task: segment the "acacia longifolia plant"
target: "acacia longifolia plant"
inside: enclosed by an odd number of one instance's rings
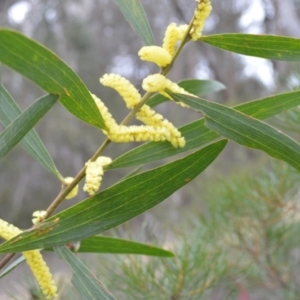
[[[141,60],[157,64],[158,72],[146,76],[141,83],[144,93],[140,93],[131,82],[117,74],[99,74],[102,87],[114,89],[125,103],[130,112],[119,124],[105,105],[106,99],[101,99],[89,91],[79,76],[53,52],[18,32],[4,28],[0,29],[0,62],[32,81],[45,91],[46,95],[38,99],[22,112],[4,86],[0,86],[0,118],[5,127],[0,136],[0,158],[4,158],[9,151],[19,144],[48,171],[61,182],[61,189],[46,209],[33,212],[33,226],[22,231],[4,220],[0,220],[0,236],[8,241],[0,245],[0,253],[8,253],[0,264],[2,269],[18,251],[23,256],[2,271],[2,278],[25,259],[37,280],[46,299],[56,298],[60,293],[41,255],[42,250],[52,249],[69,265],[73,272],[72,282],[82,299],[116,299],[72,252],[121,253],[141,254],[163,257],[171,257],[177,254],[163,249],[130,241],[97,235],[135,217],[158,204],[199,175],[219,156],[230,140],[247,147],[264,151],[267,155],[286,162],[299,171],[300,167],[300,144],[263,120],[300,104],[300,91],[289,92],[251,101],[231,108],[199,97],[206,85],[210,86],[211,91],[218,91],[222,85],[215,82],[196,79],[184,79],[179,83],[172,82],[168,76],[179,55],[184,55],[184,46],[188,43],[205,43],[231,52],[275,60],[300,61],[300,40],[289,37],[230,33],[203,36],[204,25],[212,9],[210,0],[197,0],[194,13],[188,25],[172,23],[166,28],[161,46],[156,45],[150,26],[140,2],[136,0],[126,1],[118,0],[117,3],[125,17],[145,44],[137,53]],[[57,102],[76,117],[90,125],[100,129],[99,134],[106,136],[105,140],[77,174],[63,176],[33,128]],[[176,158],[171,162],[145,172],[129,176],[104,190],[99,189],[105,171],[142,165],[176,155],[183,154],[182,158]],[[168,105],[180,105],[182,110],[194,110],[205,116],[179,128],[154,110],[155,105],[168,101]],[[108,156],[107,145],[118,147],[118,143],[139,142],[143,144],[115,158]],[[58,213],[55,212],[64,201],[76,197],[82,180],[87,198]],[[129,125],[135,117],[143,125]]]

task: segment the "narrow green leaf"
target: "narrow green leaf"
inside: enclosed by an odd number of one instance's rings
[[[175,148],[167,142],[149,142],[137,147],[115,159],[108,168],[112,169],[117,168],[122,168],[140,165],[175,155],[203,146],[206,144],[211,142],[220,136],[220,135],[206,127],[204,124],[204,119],[202,118],[184,126],[179,129],[186,140],[186,144],[184,148]],[[234,109],[256,118],[259,119],[265,119],[276,115],[299,105],[300,105],[300,91],[295,91],[255,100],[235,106]]]
[[[73,70],[69,67],[54,53],[37,42],[28,38],[17,32],[6,29],[0,29],[0,62],[1,62],[31,80],[50,94],[58,95],[60,101],[65,108],[78,118],[90,124],[102,128],[106,128],[102,117],[88,90],[82,81]]]
[[[37,100],[29,107],[16,119],[7,127],[1,132],[0,137],[0,159],[8,153],[33,127],[46,113],[54,104],[57,101],[58,97],[54,95],[48,95],[42,97]]]
[[[289,37],[268,35],[240,34],[230,34],[221,34],[206,36],[202,36],[199,40],[206,43],[222,49],[241,54],[245,55],[258,57],[275,60],[290,61],[300,61],[300,39],[293,38]]]
[[[233,109],[217,103],[194,97],[186,95],[169,93],[174,100],[182,102],[195,109],[204,113],[206,117],[206,121],[205,125],[214,131],[225,137],[234,141],[239,144],[252,148],[262,150],[271,156],[284,161],[288,163],[296,169],[300,171],[300,144],[288,136],[269,125],[250,116]]]
[[[36,228],[26,231],[5,243],[0,246],[0,252],[16,252],[49,247],[53,247],[84,239],[114,227],[146,211],[161,202],[177,190],[193,179],[213,162],[226,145],[227,141],[223,140],[206,147],[194,153],[183,158],[158,168],[130,177],[123,181],[101,192],[90,198],[85,200],[37,225]]]
[[[93,300],[97,299],[102,300],[116,300],[116,299],[91,272],[67,247],[63,246],[59,247],[55,247],[55,251],[59,256],[65,260],[73,272],[72,282],[75,287],[81,295],[82,299],[89,300]]]
[[[78,252],[104,253],[129,254],[138,254],[151,256],[168,257],[172,257],[175,255],[170,252],[157,247],[127,240],[117,238],[101,236],[95,236],[81,241],[79,250]]]
[[[147,45],[155,45],[155,41],[153,35],[150,25],[144,10],[140,1],[138,0],[116,0],[117,4],[119,7],[125,18],[133,28],[139,36],[146,44]]]
[[[38,135],[34,129],[30,130],[26,136],[21,140],[21,144],[24,149],[45,168],[56,176],[60,177],[59,173],[51,157]],[[18,105],[10,95],[6,89],[0,84],[0,119],[3,125],[6,127],[18,117],[22,112]]]
[[[7,275],[8,274],[24,261],[26,259],[22,256],[20,257],[9,265],[8,267],[3,270],[0,274],[0,278],[1,278]]]
[[[143,165],[139,165],[130,172],[125,175],[122,179],[123,180],[130,177],[135,175],[141,172],[143,168]]]
[[[222,90],[226,88],[223,84],[217,81],[211,80],[186,79],[179,82],[178,85],[183,88],[188,92],[195,95],[204,95],[208,94]],[[150,107],[153,107],[170,100],[164,96],[160,94],[157,94],[151,98],[147,103]]]

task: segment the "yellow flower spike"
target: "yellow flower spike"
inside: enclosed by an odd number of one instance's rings
[[[138,55],[139,55],[141,60],[152,62],[156,64],[160,67],[166,67],[171,62],[172,58],[172,57],[169,52],[165,49],[161,47],[157,46],[146,46],[144,47],[143,47],[139,50]]]
[[[57,297],[57,287],[56,287],[53,279],[49,269],[42,257],[42,256],[39,250],[34,250],[30,251],[27,251],[22,253],[25,259],[31,270],[35,276],[40,286],[42,291],[46,297],[48,299],[52,299],[53,297]]]
[[[144,105],[136,115],[136,118],[141,121],[150,126],[152,126],[155,128],[164,128],[170,133],[168,137],[166,139],[175,147],[184,147],[185,145],[185,141],[184,137],[181,136],[181,134],[175,126],[161,115],[152,110],[148,105]]]
[[[193,41],[198,40],[202,35],[202,33],[206,19],[207,19],[211,12],[212,8],[210,0],[197,0],[195,1],[199,3],[198,4],[194,14],[194,19],[192,28],[190,34]]]
[[[48,300],[52,299],[57,296],[57,287],[56,287],[53,279],[48,267],[43,259],[41,254],[39,250],[34,250],[28,251],[22,253],[33,274],[38,282],[42,291]],[[1,219],[0,220],[0,236],[6,240],[9,240],[22,232],[20,229],[8,223]]]
[[[95,194],[99,189],[102,181],[102,177],[104,173],[103,168],[103,166],[110,164],[112,162],[111,158],[107,157],[99,157],[94,161],[89,161],[85,164],[86,168],[86,181],[83,190],[87,192],[91,196]]]
[[[12,239],[12,238],[21,233],[22,233],[22,230],[12,225],[1,219],[0,220],[0,235],[3,239],[8,240]]]
[[[108,131],[112,129],[113,128],[118,127],[118,125],[112,116],[109,112],[107,107],[105,105],[98,97],[93,94],[91,94],[101,114],[103,118]],[[107,131],[103,130],[104,133],[107,134]]]
[[[188,95],[193,95],[189,93],[175,83],[171,81],[164,76],[160,74],[152,74],[145,78],[144,79],[142,85],[143,89],[149,92],[158,92],[170,99],[173,100],[165,91],[165,89],[169,89],[171,91],[175,93],[187,94]],[[181,105],[182,107],[186,107],[188,106],[181,102],[175,102]]]
[[[163,92],[168,86],[168,80],[164,75],[158,74],[152,74],[145,78],[144,79],[142,85],[142,86],[145,91],[152,92]]]
[[[188,25],[186,24],[182,25],[181,25],[177,27],[178,35],[178,39],[179,41],[183,40],[183,38],[188,28]]]
[[[65,198],[68,199],[68,200],[73,198],[77,196],[79,188],[78,183]],[[72,183],[74,179],[73,177],[67,177],[65,178],[64,179],[64,185],[68,185]]]
[[[101,78],[100,79],[100,83],[105,86],[110,87],[116,90],[124,100],[128,108],[131,109],[135,107],[141,100],[141,96],[137,89],[126,79],[119,75],[115,74],[106,74]]]
[[[176,45],[178,41],[182,41],[185,34],[188,28],[188,25],[186,24],[177,26],[176,23],[171,23],[167,28],[165,34],[162,47],[173,57],[175,53],[176,49]]]
[[[35,211],[34,213],[33,211],[32,217],[33,215],[32,222],[34,225],[41,222],[45,219],[47,215],[47,211]]]
[[[154,141],[162,141],[169,140],[170,138],[170,132],[165,128],[161,127],[161,128],[149,126],[142,125],[140,126],[125,126],[121,125],[120,127],[119,125],[119,130],[115,132],[111,132],[108,137],[111,140],[115,142],[132,142],[137,141],[135,142]]]
[[[173,57],[175,53],[176,44],[178,40],[178,29],[176,23],[172,23],[170,24],[169,24],[166,30],[164,38],[162,47]]]
[[[166,88],[175,93],[187,94],[188,95],[193,95],[189,93],[175,83],[171,81],[164,76],[160,74],[153,74],[151,75],[150,75],[144,79],[142,85],[143,89],[149,92],[158,92],[170,99],[173,100],[168,94],[164,92]],[[180,102],[179,104],[184,107],[188,107],[186,105]]]
[[[102,156],[98,157],[97,162],[103,166],[109,165],[112,161],[113,160],[109,157]]]

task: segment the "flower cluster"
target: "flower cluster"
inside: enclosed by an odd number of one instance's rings
[[[161,115],[157,113],[147,105],[143,105],[136,113],[136,118],[146,125],[134,126],[118,125],[103,102],[93,94],[92,96],[104,120],[106,127],[103,132],[109,140],[116,142],[128,142],[135,141],[139,142],[148,141],[168,141],[176,148],[185,146],[185,140],[178,129]],[[171,23],[166,30],[162,46],[146,46],[141,48],[138,54],[142,60],[151,62],[157,64],[159,67],[164,68],[171,64],[176,52],[178,42],[182,41],[188,33],[188,25],[178,25],[175,23]],[[102,85],[115,89],[125,101],[127,108],[131,109],[135,109],[142,99],[141,95],[135,87],[126,79],[116,74],[106,74],[99,80]],[[142,85],[144,90],[151,93],[157,92],[171,99],[166,90],[176,93],[190,94],[182,88],[168,79],[163,74],[154,74],[145,78]],[[86,182],[84,188],[91,196],[99,189],[102,180],[104,164],[100,156],[96,161],[86,163]],[[211,12],[211,5],[210,0],[196,0],[198,4],[196,9],[191,27],[190,36],[193,40],[197,40],[201,36],[205,20]],[[182,102],[178,104],[185,106]],[[104,162],[109,164],[110,162]]]
[[[102,177],[104,173],[103,166],[109,165],[112,161],[109,157],[100,156],[94,161],[89,161],[85,164],[86,168],[86,181],[83,190],[87,192],[91,196],[95,194],[99,189],[102,181]]]
[[[57,297],[57,288],[48,267],[43,259],[41,254],[39,250],[33,250],[31,251],[26,251],[22,253],[26,261],[38,282],[43,292],[47,299],[52,299],[53,297]],[[0,219],[0,236],[6,240],[9,240],[23,232],[18,228]]]
[[[107,129],[103,131],[111,141],[118,142],[126,142],[135,141],[139,142],[146,141],[168,141],[175,147],[184,147],[185,143],[185,139],[181,135],[177,128],[170,122],[168,120],[164,119],[162,115],[158,114],[147,105],[142,106],[136,115],[137,119],[147,125],[133,126],[118,125],[102,101],[94,95],[92,95],[105,122]],[[116,74],[105,74],[99,81],[104,85],[110,87],[116,90],[124,100],[128,108],[131,109],[135,108],[137,104],[141,101],[141,96],[134,86],[126,79]]]
[[[182,41],[185,36],[189,26],[187,24],[179,25],[175,23],[171,23],[166,29],[162,47],[156,46],[148,46],[142,47],[138,53],[141,59],[147,61],[152,62],[156,64],[160,67],[165,67],[171,63],[176,51],[178,42]],[[212,8],[210,0],[195,0],[198,4],[194,13],[194,17],[190,33],[191,40],[196,40],[201,37],[204,26],[206,20],[210,14]]]
[[[182,40],[189,25],[183,25],[177,26],[176,23],[171,23],[167,28],[165,34],[162,47],[156,46],[146,46],[141,48],[138,54],[142,60],[152,62],[156,64],[160,67],[165,67],[170,64],[174,55],[176,50],[177,42]]]
[[[92,95],[103,118],[106,124],[107,130],[103,130],[103,134],[107,135],[107,138],[114,142],[130,142],[137,141],[135,142],[154,141],[161,141],[166,140],[168,135],[168,131],[164,128],[154,128],[151,126],[130,126],[118,125],[109,112],[107,108],[103,102],[98,98],[94,95]]]

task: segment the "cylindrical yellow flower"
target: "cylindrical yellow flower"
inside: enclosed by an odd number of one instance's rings
[[[138,55],[140,56],[141,60],[152,62],[156,64],[160,67],[166,67],[171,62],[172,58],[172,57],[169,52],[165,49],[161,47],[157,46],[146,46],[144,47],[143,47],[139,50]]]
[[[111,158],[101,156],[103,157],[99,157],[94,161],[89,161],[85,164],[86,168],[86,180],[83,189],[85,191],[91,196],[95,194],[99,189],[102,181],[102,177],[104,173],[103,168],[103,166],[110,164],[112,162]]]
[[[169,84],[169,80],[163,75],[159,74],[154,74],[147,76],[143,81],[142,86],[145,91],[152,92],[162,92],[167,88]]]
[[[153,110],[147,105],[145,105],[137,112],[136,117],[139,120],[150,126],[152,126],[155,128],[165,128],[169,133],[168,137],[166,139],[175,147],[184,147],[185,145],[185,141],[184,137],[181,136],[181,134],[175,126],[161,115],[157,113]]]
[[[192,40],[196,40],[200,38],[202,35],[202,33],[206,19],[207,19],[211,12],[212,8],[210,0],[196,0],[198,3],[197,7],[195,11],[194,16],[193,25],[190,33]]]
[[[176,46],[177,42],[182,40],[188,28],[188,25],[186,24],[177,26],[177,24],[176,23],[172,23],[167,27],[163,41],[163,45],[162,46],[171,56],[172,58],[174,55],[176,50]]]
[[[47,299],[52,299],[53,297],[57,297],[57,288],[48,267],[43,259],[41,254],[39,250],[33,250],[31,251],[27,251],[22,253],[26,261],[38,282],[43,292]],[[0,236],[6,240],[9,240],[22,232],[20,229],[0,219]]]
[[[167,89],[175,93],[179,93],[183,94],[192,95],[175,83],[168,79],[164,76],[160,74],[153,74],[151,75],[150,75],[144,79],[142,85],[143,89],[149,92],[158,92],[170,99],[173,100],[169,95],[168,93],[164,92]],[[181,105],[182,107],[186,107],[188,106],[181,102],[175,102]]]
[[[178,36],[178,40],[180,41],[184,39],[183,38],[188,28],[188,25],[186,24],[182,24],[184,25],[179,25],[177,28],[178,34],[177,32]]]
[[[102,116],[104,120],[105,124],[107,128],[107,131],[106,130],[102,130],[106,135],[108,131],[109,131],[118,126],[118,125],[115,120],[109,112],[107,107],[105,105],[98,97],[93,94],[91,94]]]
[[[115,142],[132,142],[157,141],[155,142],[169,140],[170,138],[170,132],[165,128],[161,127],[161,128],[149,126],[142,125],[138,126],[134,125],[130,126],[125,126],[121,125],[118,131],[110,133],[109,138],[110,139]]]
[[[176,44],[178,40],[178,29],[176,23],[172,23],[170,24],[169,24],[166,30],[164,38],[162,47],[173,57],[175,53]]]
[[[121,76],[116,74],[106,74],[101,78],[100,79],[100,83],[104,85],[112,88],[116,90],[124,100],[128,108],[131,109],[135,107],[141,100],[141,96],[137,89],[131,84],[128,80]]]
[[[161,93],[168,89],[173,92],[178,93],[187,94],[192,95],[186,91],[178,85],[165,77],[164,75],[158,74],[153,74],[144,78],[142,85],[143,89],[150,92],[157,92]],[[167,95],[168,98],[171,98],[165,92],[164,95]]]
[[[0,220],[0,237],[1,237],[6,240],[9,240],[18,235],[23,232],[22,231],[22,230],[12,225],[1,219]]]
[[[73,198],[77,196],[79,188],[78,184],[77,184],[66,197],[67,200],[68,198],[68,200]],[[68,177],[64,178],[64,184],[67,185],[71,184],[73,182],[74,178],[72,177]]]
[[[40,286],[42,291],[46,297],[48,299],[52,299],[53,297],[57,297],[57,288],[51,274],[49,269],[44,260],[39,250],[33,250],[31,251],[27,251],[22,253],[26,261],[38,282]]]

